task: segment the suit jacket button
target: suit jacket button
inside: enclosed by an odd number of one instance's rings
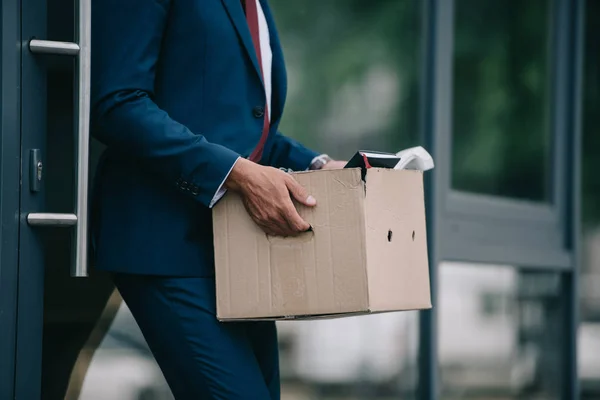
[[[264,107],[260,106],[257,106],[253,108],[253,114],[255,118],[262,118],[264,117],[265,111]]]

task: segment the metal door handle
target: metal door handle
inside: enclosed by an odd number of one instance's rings
[[[29,48],[32,53],[75,56],[77,62],[76,97],[74,106],[77,117],[75,136],[76,144],[76,189],[75,208],[73,214],[39,213],[30,213],[27,217],[28,224],[32,226],[52,226],[65,227],[74,226],[75,235],[71,275],[75,277],[88,277],[88,239],[87,235],[88,225],[88,203],[89,145],[90,137],[89,133],[90,111],[90,55],[91,33],[91,0],[77,0],[78,18],[75,35],[77,43],[51,41],[34,39],[29,42]]]

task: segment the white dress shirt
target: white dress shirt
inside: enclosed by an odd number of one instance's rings
[[[267,102],[267,113],[270,122],[271,114],[272,80],[272,53],[270,39],[269,28],[262,8],[259,0],[245,0],[248,1],[255,1],[257,5],[259,30],[260,46],[263,76],[265,91]],[[226,189],[223,185],[229,174],[237,162],[236,160],[229,172],[219,187],[209,206],[211,208],[215,205],[217,201],[221,199],[226,192]]]

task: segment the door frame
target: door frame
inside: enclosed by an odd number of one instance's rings
[[[17,321],[17,294],[18,290],[20,191],[20,158],[14,156],[20,152],[21,141],[20,94],[21,67],[20,1],[1,1],[0,6],[0,42],[1,46],[0,61],[0,211],[0,328],[0,381],[0,398],[14,399]]]

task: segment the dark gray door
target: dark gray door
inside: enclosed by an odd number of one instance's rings
[[[89,274],[87,229],[88,225],[90,168],[94,166],[94,157],[90,158],[89,132],[89,114],[90,0],[20,0],[20,14],[18,0],[11,0],[15,3],[19,26],[14,35],[20,45],[20,85],[16,90],[20,98],[20,110],[16,115],[20,124],[20,145],[15,157],[20,154],[20,168],[13,172],[20,174],[18,236],[18,251],[14,353],[14,396],[18,399],[64,399],[71,378],[84,375],[85,371],[73,370],[76,360],[85,346],[113,288],[106,276]]]

